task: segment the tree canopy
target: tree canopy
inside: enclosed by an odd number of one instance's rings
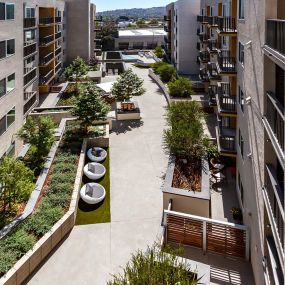
[[[138,77],[132,70],[133,69],[128,69],[128,70],[121,74],[117,80],[114,84],[112,88],[112,93],[115,97],[117,101],[127,101],[134,96],[139,96],[143,94],[144,94],[145,90],[143,87],[143,80]]]

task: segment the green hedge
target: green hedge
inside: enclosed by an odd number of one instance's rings
[[[77,164],[81,149],[83,139],[82,138],[82,134],[77,125],[66,126],[66,133],[56,155],[55,160],[51,169],[51,173],[47,184],[48,186],[40,205],[28,219],[12,233],[0,241],[0,277],[6,273],[16,262],[19,259],[34,246],[38,239],[48,232],[53,226],[65,213],[70,203],[77,169]]]

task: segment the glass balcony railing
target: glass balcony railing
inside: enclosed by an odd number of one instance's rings
[[[265,21],[267,22],[266,39],[266,43],[268,46],[282,54],[284,57],[285,55],[285,20],[270,20],[272,19]]]
[[[32,28],[36,26],[36,18],[24,18],[24,26],[25,30],[27,28]]]

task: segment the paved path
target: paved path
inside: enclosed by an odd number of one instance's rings
[[[164,114],[166,102],[161,92],[148,76],[148,69],[136,69],[134,69],[145,81],[146,94],[138,98],[142,112],[142,118],[141,123],[127,123],[115,125],[114,131],[111,135],[110,145],[111,191],[111,208],[112,222],[107,224],[100,224],[81,226],[76,226],[70,235],[31,279],[27,284],[32,285],[83,285],[88,284],[105,285],[110,278],[110,273],[118,272],[119,268],[129,260],[131,253],[139,249],[144,249],[158,239],[161,233],[162,197],[161,188],[163,175],[167,166],[167,158],[162,149],[162,133],[164,126]]]

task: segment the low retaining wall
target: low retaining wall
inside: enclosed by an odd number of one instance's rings
[[[175,167],[175,157],[170,157],[165,179],[163,193],[163,209],[166,210],[168,209],[169,201],[172,200],[172,210],[174,211],[181,212],[194,215],[203,217],[208,218],[210,217],[210,201],[211,197],[210,192],[210,188],[209,165],[207,159],[202,159],[201,192],[190,191],[186,189],[181,189],[172,187],[174,171]]]
[[[84,140],[83,143],[79,160],[77,172],[75,180],[74,187],[69,210],[53,227],[50,231],[41,238],[35,245],[32,250],[27,253],[16,263],[12,269],[7,272],[0,280],[0,285],[19,285],[31,275],[33,271],[37,268],[52,251],[65,237],[73,228],[75,224],[75,220],[77,211],[77,206],[79,198],[79,193],[81,186],[83,171],[84,164],[87,145],[87,140]]]

